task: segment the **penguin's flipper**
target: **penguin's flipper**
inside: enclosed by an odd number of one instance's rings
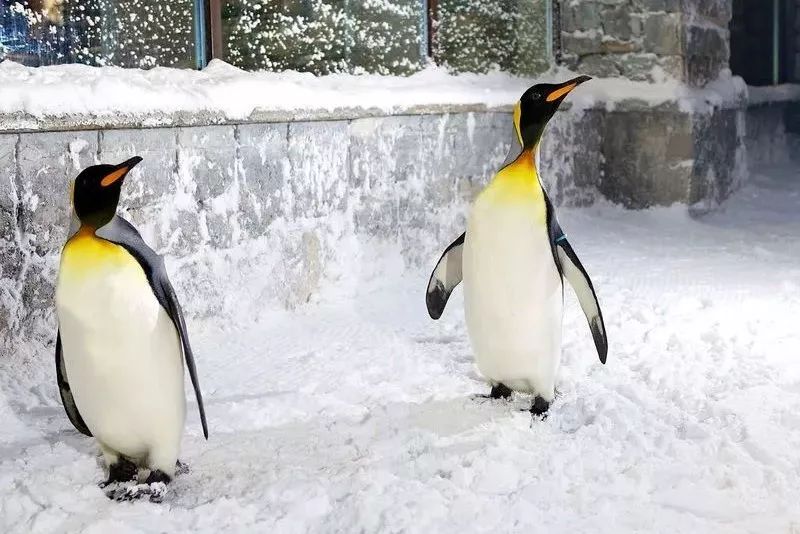
[[[73,398],[67,376],[62,352],[62,348],[59,331],[57,335],[55,354],[57,384],[59,389],[61,400],[70,421],[77,430],[88,437],[93,437],[91,433],[79,412]]]
[[[431,275],[426,293],[426,304],[430,317],[435,320],[440,319],[452,290],[462,281],[462,256],[465,234],[463,232],[457,239],[446,248]]]
[[[157,299],[172,321],[178,333],[187,369],[194,389],[202,426],[204,437],[208,439],[208,431],[203,401],[193,353],[189,341],[188,334],[183,315],[177,296],[169,280],[167,271],[162,257],[150,248],[145,242],[137,230],[127,221],[119,216],[115,216],[109,223],[96,231],[97,236],[123,247],[136,259],[142,268]]]
[[[608,350],[608,343],[602,314],[598,300],[590,278],[564,234],[560,231],[560,236],[555,239],[555,245],[562,274],[569,282],[576,294],[582,309],[588,321],[601,363],[605,364]]]

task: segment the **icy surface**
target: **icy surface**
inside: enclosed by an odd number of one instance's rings
[[[75,433],[56,401],[51,351],[29,347],[18,350],[38,352],[0,373],[0,531],[5,532],[475,532],[800,532],[800,263],[800,170],[786,169],[754,179],[719,213],[694,221],[681,208],[631,212],[608,206],[560,211],[561,222],[595,282],[606,318],[610,342],[608,364],[601,367],[575,298],[568,292],[564,332],[564,361],[549,419],[534,422],[524,411],[529,399],[517,398],[510,404],[474,398],[487,390],[474,368],[464,328],[461,293],[458,289],[439,323],[427,319],[423,297],[428,271],[398,268],[392,244],[357,243],[364,261],[352,265],[313,302],[293,312],[264,311],[225,325],[209,319],[191,321],[212,436],[205,442],[192,406],[182,456],[192,470],[176,479],[162,504],[110,502],[95,484],[104,477],[93,442]],[[239,296],[251,299],[260,292],[255,277]]]

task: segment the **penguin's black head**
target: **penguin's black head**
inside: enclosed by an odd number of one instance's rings
[[[523,150],[533,148],[540,140],[546,124],[553,116],[567,95],[579,85],[591,79],[589,76],[580,76],[560,84],[538,84],[531,87],[524,93],[515,107],[514,114],[514,124],[518,140],[522,146]]]
[[[86,168],[78,176],[73,185],[73,203],[76,214],[82,224],[97,229],[105,225],[114,217],[119,200],[122,184],[129,171],[143,159],[137,156],[130,159],[118,165],[97,165]]]

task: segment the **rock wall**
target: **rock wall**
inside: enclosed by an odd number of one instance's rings
[[[787,127],[787,114],[798,105],[794,102],[766,102],[749,106],[747,110],[746,129],[746,142],[748,158],[748,166],[750,170],[756,172],[766,165],[778,165],[788,163],[792,158],[791,132]]]
[[[604,122],[602,149],[605,171],[599,190],[605,198],[630,208],[670,205],[676,203],[688,205],[692,213],[702,213],[717,207],[744,183],[746,176],[745,117],[744,109],[738,106],[727,108],[710,107],[689,112],[672,102],[652,109],[632,104],[607,112]]]
[[[727,68],[729,56],[729,33],[727,28],[731,15],[731,0],[561,0],[562,60],[565,65],[578,72],[603,77],[622,77],[634,80],[657,81],[662,73],[695,86],[702,86],[709,81],[715,79],[722,69]]]
[[[69,183],[82,168],[99,162],[116,163],[137,154],[145,158],[126,179],[120,211],[139,228],[150,245],[168,257],[167,265],[190,314],[218,315],[277,306],[292,308],[309,300],[325,286],[354,284],[362,276],[383,275],[368,251],[370,246],[390,247],[393,260],[401,265],[429,265],[449,242],[464,230],[467,203],[504,160],[512,133],[510,113],[501,112],[374,117],[344,120],[246,124],[169,128],[0,133],[0,329],[8,351],[22,339],[52,344],[55,331],[53,296],[60,250],[66,237],[70,210]],[[601,177],[600,122],[597,112],[558,112],[542,150],[543,172],[555,203],[584,205],[594,202]],[[263,294],[252,294],[253,287],[263,288]]]

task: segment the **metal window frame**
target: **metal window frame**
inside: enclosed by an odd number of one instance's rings
[[[211,59],[223,57],[223,43],[221,15],[221,0],[194,0],[195,63],[198,70],[202,69],[209,63]]]

